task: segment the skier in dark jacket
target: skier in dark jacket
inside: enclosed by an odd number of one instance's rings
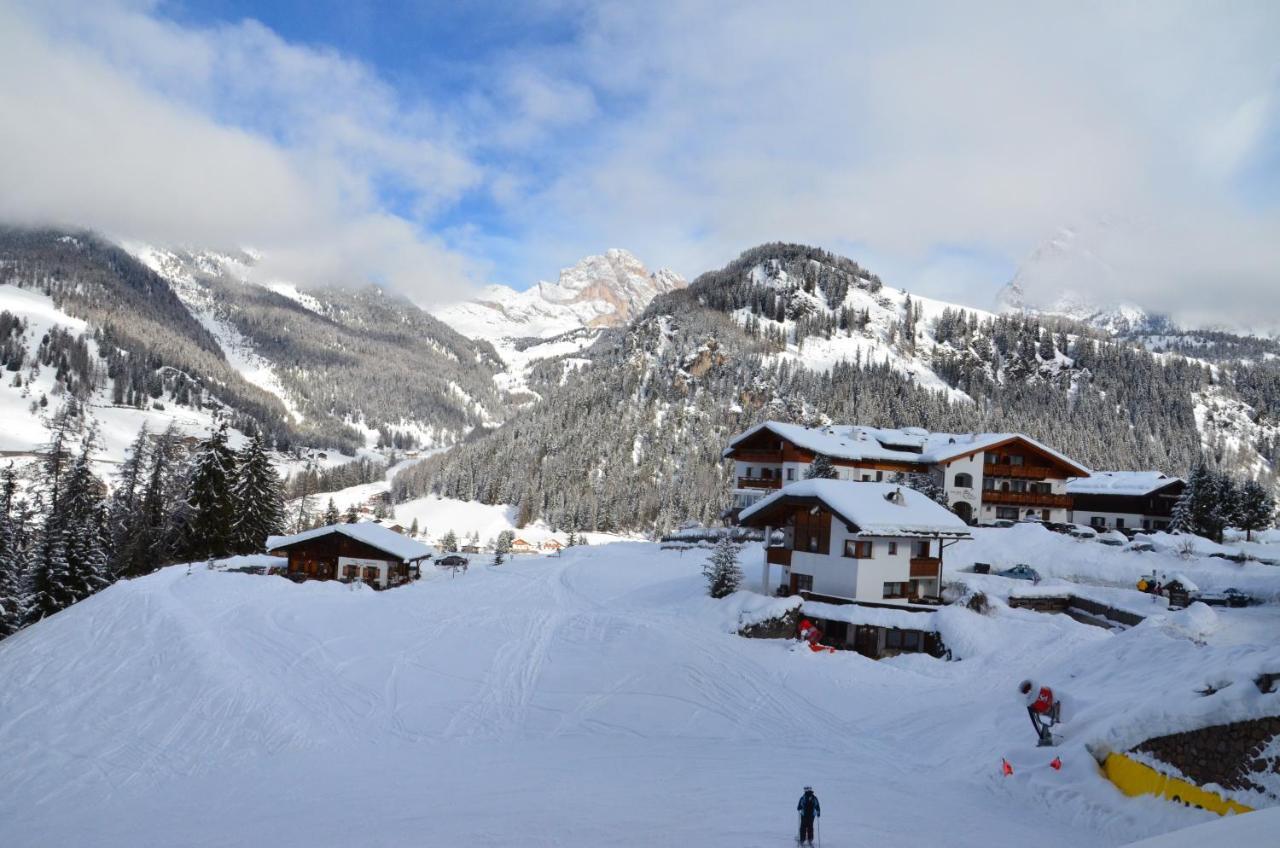
[[[819,801],[811,786],[804,786],[804,792],[797,805],[800,816],[800,828],[798,840],[799,844],[812,846],[814,838],[814,819],[821,816]]]

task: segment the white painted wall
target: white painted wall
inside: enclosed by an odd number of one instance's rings
[[[1117,528],[1117,519],[1124,519],[1124,528],[1141,530],[1155,528],[1155,522],[1170,522],[1171,518],[1163,517],[1153,518],[1140,513],[1134,513],[1087,510],[1074,510],[1070,519],[1075,523],[1093,526],[1093,517],[1102,517],[1106,528]],[[1148,525],[1144,525],[1144,521],[1148,522]]]
[[[374,567],[379,568],[377,582],[380,587],[386,588],[388,584],[388,578],[390,562],[381,560],[346,557],[338,557],[338,572],[337,577],[342,578],[345,566],[352,565],[357,566],[360,570],[358,579],[364,581],[364,567]]]
[[[983,477],[984,454],[980,452],[971,457],[954,460],[942,467],[943,482],[949,503],[953,506],[961,502],[969,504],[975,518],[981,518],[981,496]],[[968,487],[956,486],[955,479],[958,474],[968,474],[972,476],[972,485]]]
[[[794,573],[812,576],[814,593],[858,600],[892,603],[905,603],[904,599],[884,599],[883,584],[887,582],[908,583],[913,540],[906,538],[864,538],[849,533],[843,523],[837,519],[832,522],[829,555],[793,551],[790,571]],[[843,556],[845,541],[850,539],[872,542],[872,557],[868,559],[856,559]],[[889,553],[891,544],[897,546],[894,554]]]

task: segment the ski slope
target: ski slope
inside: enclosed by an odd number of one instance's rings
[[[1013,610],[981,622],[989,653],[949,663],[915,655],[877,663],[851,653],[815,655],[782,641],[748,640],[734,635],[740,601],[711,601],[702,594],[701,551],[680,553],[644,543],[616,543],[473,569],[455,578],[433,572],[417,584],[387,592],[177,566],[125,581],[0,643],[0,760],[11,765],[0,787],[0,843],[8,847],[61,845],[310,846],[776,846],[789,844],[800,787],[812,782],[822,800],[824,845],[1112,846],[1207,820],[1208,814],[1149,799],[1126,799],[1102,779],[1080,743],[1062,748],[1065,768],[1055,773],[1035,747],[1013,685],[1028,672],[1051,668],[1089,680],[1090,672],[1156,646],[1162,659],[1198,648],[1148,627],[1117,635],[1066,618]],[[1096,716],[1114,712],[1087,691],[1078,691]],[[998,776],[1001,755],[1016,763],[1014,778]]]

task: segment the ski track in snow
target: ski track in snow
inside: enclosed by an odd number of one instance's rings
[[[1110,638],[1094,628],[1049,616],[1040,641],[992,664],[983,658],[949,664],[917,657],[877,663],[853,654],[813,655],[786,642],[738,639],[717,623],[722,608],[702,596],[701,557],[660,552],[655,545],[621,543],[473,568],[456,577],[434,572],[418,584],[388,592],[177,567],[124,582],[0,644],[0,761],[17,765],[0,791],[0,845],[295,845],[774,846],[790,844],[799,788],[813,782],[823,800],[825,845],[1071,846],[1114,845],[1203,819],[1161,802],[1121,799],[1075,751],[1061,776],[1048,771],[1003,683],[1032,663],[1050,665]],[[1003,752],[1017,763],[1018,780],[1000,778],[995,769]]]

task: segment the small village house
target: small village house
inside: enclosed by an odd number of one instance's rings
[[[1067,522],[1073,499],[1066,489],[1067,479],[1089,476],[1088,468],[1028,436],[1017,433],[935,433],[912,427],[896,429],[849,425],[811,427],[767,420],[732,439],[723,456],[734,462],[733,510],[742,510],[791,482],[801,481],[819,453],[829,458],[838,479],[863,482],[888,482],[898,473],[927,475],[945,492],[950,509],[968,523],[1026,519]]]
[[[288,557],[287,576],[295,579],[340,580],[345,582],[360,581],[381,589],[403,584],[419,577],[421,562],[430,558],[431,548],[372,521],[349,524],[343,523],[317,528],[290,536],[272,537],[267,540],[267,548],[274,554]]]
[[[532,553],[536,551],[536,547],[525,539],[521,538],[515,538],[511,544],[511,551],[514,553]]]
[[[781,566],[785,591],[822,601],[901,604],[940,596],[944,545],[970,536],[967,526],[958,516],[919,492],[903,486],[884,483],[815,479],[789,484],[740,512],[739,524],[764,529],[768,539],[773,528],[783,529],[783,545],[766,547],[765,590],[770,588],[770,565]]]
[[[1073,498],[1072,521],[1099,529],[1158,531],[1169,529],[1174,509],[1186,486],[1184,480],[1155,471],[1099,471],[1088,476],[1067,481],[1067,491]]]
[[[565,546],[560,542],[553,538],[545,540],[541,543],[540,547],[542,551],[550,553],[555,553],[560,551]]]

